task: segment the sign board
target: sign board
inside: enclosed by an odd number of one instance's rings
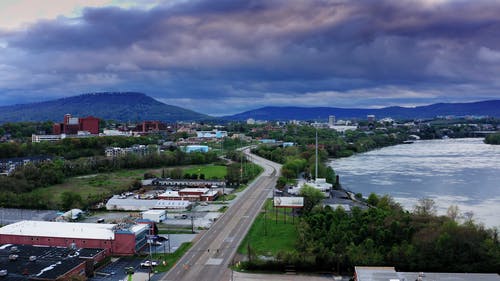
[[[289,208],[302,208],[304,205],[304,198],[302,197],[274,197],[274,207]]]

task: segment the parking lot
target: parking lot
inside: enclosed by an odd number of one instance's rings
[[[192,241],[195,238],[196,234],[162,234],[158,235],[165,238],[165,239],[169,238],[170,240],[170,244],[169,241],[165,240],[161,243],[161,245],[152,246],[151,248],[151,252],[154,253],[170,253],[175,252],[180,246],[183,243]],[[145,247],[142,252],[144,254],[148,254],[149,252],[149,247]],[[169,251],[169,246],[170,248],[170,252]]]
[[[0,208],[0,225],[5,225],[17,222],[24,220],[49,221],[54,220],[58,215],[58,211],[54,210],[36,210],[22,209],[4,208]]]
[[[103,268],[95,272],[95,276],[88,279],[91,281],[116,281],[127,280],[126,268],[130,267],[134,268],[134,273],[132,277],[134,281],[144,280],[148,280],[149,272],[149,268],[142,268],[139,264],[146,259],[142,258],[121,257],[113,260],[112,262]],[[157,280],[160,276],[151,271],[151,280]]]
[[[104,219],[104,223],[115,223],[121,221],[126,218],[129,217],[140,217],[140,212],[95,212],[86,217],[79,222],[88,223],[96,223],[100,218]]]
[[[93,281],[111,281],[126,280],[127,276],[125,270],[126,268],[130,267],[134,268],[133,280],[148,280],[149,269],[140,267],[141,262],[149,259],[146,257],[121,257],[119,258],[113,258],[111,263],[96,271],[96,275],[88,280]],[[170,252],[174,252],[179,248],[182,243],[189,242],[195,238],[196,234],[163,234],[158,236],[161,236],[165,238],[170,238]],[[151,253],[169,253],[169,245],[168,241],[163,241],[161,245],[151,247]],[[143,250],[141,254],[145,255],[149,254],[150,247],[146,246]],[[158,280],[159,274],[152,275],[151,280]]]
[[[129,267],[133,267],[135,269],[140,268],[140,264],[141,260],[140,259],[126,258],[120,258],[116,259],[108,265],[101,269],[95,272],[95,276],[89,279],[95,281],[107,281],[126,280],[127,276],[125,270],[125,268]]]
[[[182,218],[180,214],[168,214],[167,220],[163,224],[170,226],[179,226],[186,227],[191,226],[191,216],[193,216],[193,223],[195,229],[200,228],[206,228],[210,227],[215,220],[223,214],[219,212],[191,212],[189,213],[184,213],[186,218]],[[219,205],[218,209],[219,208],[223,205]]]

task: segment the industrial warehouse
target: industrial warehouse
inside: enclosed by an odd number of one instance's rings
[[[64,247],[68,247],[72,245],[78,248],[101,248],[105,250],[107,255],[132,255],[138,253],[146,244],[146,236],[152,227],[148,222],[137,224],[111,224],[89,223],[52,222],[42,221],[21,221],[0,228],[0,244],[13,244],[38,245]]]

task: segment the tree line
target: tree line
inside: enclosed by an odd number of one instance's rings
[[[152,168],[170,166],[213,163],[219,160],[215,152],[201,153],[197,152],[191,153],[186,153],[179,150],[163,152],[159,154],[152,154],[144,156],[140,156],[132,154],[116,158],[109,158],[101,156],[80,158],[72,160],[58,159],[51,161],[35,164],[29,164],[15,170],[14,174],[11,176],[0,177],[0,206],[5,207],[34,208],[48,208],[46,195],[39,192],[32,192],[44,187],[61,183],[68,177],[97,173],[102,173],[115,171],[123,169],[131,169]]]
[[[252,150],[253,153],[265,158],[282,164],[281,175],[278,181],[277,187],[281,189],[287,184],[291,184],[295,182],[298,177],[302,175],[304,178],[309,179],[313,178],[315,174],[315,148],[312,146],[303,145],[287,147],[272,146],[266,145],[261,145]],[[325,164],[328,158],[328,154],[324,148],[318,150],[318,178],[326,178],[326,181],[335,185],[335,174],[332,168]]]
[[[487,136],[486,136],[484,141],[486,144],[499,145],[500,145],[500,133],[493,133],[495,134],[491,134]]]
[[[53,156],[59,156],[68,159],[74,159],[82,157],[99,156],[104,155],[105,148],[110,147],[129,147],[138,144],[157,144],[158,142],[159,136],[153,136],[131,137],[116,136],[104,137],[72,138],[68,138],[55,142],[38,142],[40,143],[24,142],[20,143],[18,142],[0,143],[0,152],[1,158],[8,158],[32,156],[44,155]]]
[[[297,239],[295,249],[282,251],[271,261],[262,261],[256,260],[244,265],[250,269],[284,270],[285,266],[293,265],[299,271],[333,271],[343,273],[352,273],[354,266],[394,266],[400,271],[474,272],[500,272],[500,247],[497,229],[487,229],[475,223],[470,217],[460,224],[452,210],[448,216],[437,216],[428,200],[421,201],[412,212],[406,211],[390,197],[371,195],[369,201],[374,205],[366,211],[354,207],[350,213],[341,208],[335,209],[317,206],[304,213],[297,228]]]

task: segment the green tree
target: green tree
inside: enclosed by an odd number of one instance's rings
[[[432,216],[436,215],[437,211],[437,207],[436,206],[435,201],[429,198],[422,198],[420,199],[419,199],[417,204],[414,207],[414,213],[421,216]]]
[[[500,145],[500,133],[496,133],[486,136],[486,137],[484,141],[487,144]]]
[[[305,185],[300,189],[299,194],[300,196],[304,197],[304,205],[303,209],[304,213],[310,213],[314,206],[316,206],[325,197],[323,193],[319,190],[313,187],[306,185]]]
[[[83,201],[81,195],[76,193],[72,191],[66,191],[61,194],[61,206],[63,210],[68,210],[74,208],[78,208],[82,206]]]

